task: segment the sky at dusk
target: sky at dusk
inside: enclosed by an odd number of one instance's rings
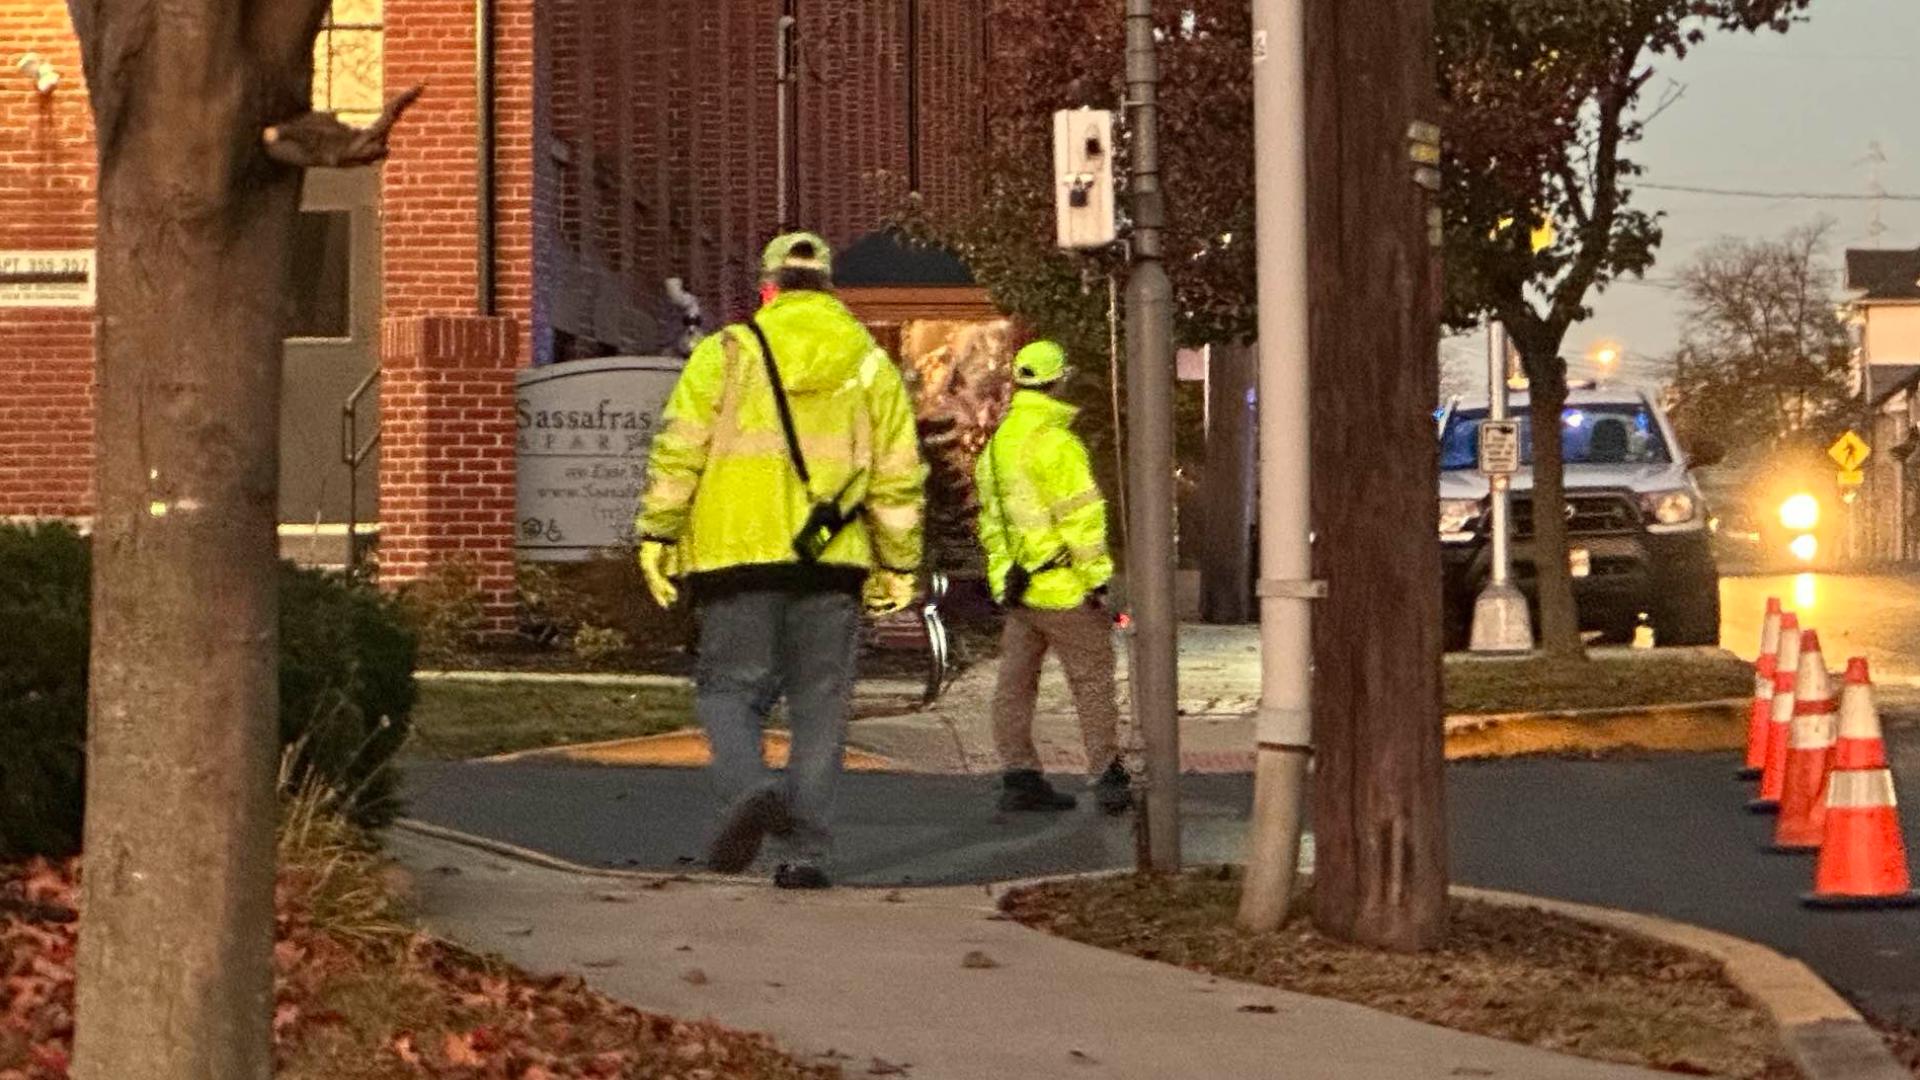
[[[1875,188],[1907,200],[1854,201],[1732,197],[1640,189],[1635,205],[1664,212],[1665,240],[1646,283],[1621,282],[1597,299],[1594,318],[1571,329],[1565,346],[1576,378],[1595,374],[1587,358],[1602,341],[1619,342],[1627,355],[1617,378],[1653,388],[1665,381],[1665,360],[1679,341],[1685,309],[1671,287],[1673,276],[1700,248],[1722,236],[1771,237],[1824,217],[1832,219],[1830,260],[1837,271],[1846,247],[1920,247],[1920,0],[1813,0],[1806,22],[1783,34],[1714,36],[1683,62],[1665,61],[1649,88],[1648,101],[1657,101],[1673,82],[1685,86],[1681,98],[1655,120],[1632,156],[1649,168],[1641,182],[1769,192],[1806,192],[1866,196]],[[1453,339],[1442,349],[1452,383],[1484,370],[1483,346],[1478,339]],[[1845,296],[1836,277],[1836,299]]]

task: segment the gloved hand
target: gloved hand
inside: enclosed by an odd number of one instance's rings
[[[869,574],[864,587],[864,603],[866,611],[871,615],[883,616],[906,610],[916,599],[918,584],[916,575],[906,574],[880,569],[876,569]]]
[[[639,564],[650,593],[657,604],[663,608],[670,608],[678,601],[679,591],[673,580],[681,573],[679,550],[677,546],[657,541],[643,541],[639,549]]]

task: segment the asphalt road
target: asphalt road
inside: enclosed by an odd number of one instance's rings
[[[1811,859],[1761,853],[1771,820],[1746,814],[1747,786],[1733,780],[1733,755],[1643,756],[1591,760],[1539,759],[1457,764],[1449,772],[1449,808],[1454,878],[1465,883],[1655,913],[1751,938],[1801,958],[1870,1011],[1920,1027],[1920,911],[1835,913],[1806,911],[1797,898],[1811,883]],[[413,813],[423,820],[528,847],[585,865],[670,870],[692,866],[715,811],[700,772],[524,761],[417,766],[408,777]],[[1082,811],[1053,817],[1008,817],[994,812],[992,777],[855,774],[845,777],[835,873],[842,883],[866,885],[952,884],[1127,866],[1133,857],[1129,823]],[[1920,579],[1883,575],[1728,578],[1723,584],[1724,642],[1739,653],[1752,654],[1766,597],[1777,594],[1821,632],[1833,667],[1858,654],[1871,659],[1888,705],[1890,749],[1899,787],[1920,794]],[[1245,776],[1188,776],[1183,785],[1186,856],[1196,864],[1241,858],[1250,784]],[[1906,814],[1908,848],[1920,854],[1920,814]]]
[[[1811,880],[1811,859],[1761,853],[1770,821],[1744,812],[1748,788],[1733,779],[1733,755],[1688,755],[1584,760],[1536,759],[1454,765],[1448,778],[1453,868],[1456,881],[1666,915],[1761,941],[1805,960],[1846,993],[1883,1015],[1920,1023],[1920,912],[1811,913],[1796,902]],[[409,776],[413,813],[424,820],[520,845],[582,864],[627,869],[685,870],[699,854],[713,810],[701,774],[691,771],[522,762],[421,766]],[[1059,816],[1006,818],[992,808],[993,780],[976,777],[849,775],[843,790],[836,872],[842,883],[868,885],[952,884],[1121,867],[1131,862],[1132,836],[1128,824],[1083,810]],[[1239,859],[1251,785],[1245,776],[1188,776],[1183,784],[1186,856],[1192,863]],[[1920,746],[1895,745],[1900,781],[1920,792]],[[1920,816],[1907,815],[1909,847],[1920,852]]]

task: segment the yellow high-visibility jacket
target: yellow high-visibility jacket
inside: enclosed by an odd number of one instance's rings
[[[976,462],[976,485],[980,502],[979,535],[988,558],[989,583],[996,599],[1004,600],[1008,574],[1016,559],[1032,576],[1022,604],[1036,609],[1067,610],[1081,605],[1091,592],[1107,584],[1115,572],[1107,541],[1107,510],[1084,444],[1069,427],[1079,410],[1035,390],[1016,391],[1009,412]]]
[[[642,539],[680,544],[686,569],[696,582],[731,575],[771,582],[807,580],[821,569],[857,584],[872,567],[912,573],[921,565],[925,467],[920,454],[912,404],[896,366],[843,304],[826,292],[796,291],[780,294],[756,318],[771,345],[812,482],[809,492],[793,464],[760,349],[749,327],[734,325],[703,340],[689,359],[664,411],[664,426],[651,448],[648,485],[636,526]],[[793,547],[815,504],[837,498],[842,510],[859,512],[821,554],[818,567],[803,567]]]

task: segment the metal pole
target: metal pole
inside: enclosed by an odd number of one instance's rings
[[[1261,708],[1258,716],[1254,808],[1239,922],[1248,929],[1273,930],[1285,920],[1295,886],[1311,743],[1312,603],[1323,591],[1311,578],[1309,335],[1305,0],[1253,0],[1253,29],[1259,345]]]
[[[1158,169],[1157,94],[1158,72],[1151,0],[1127,0],[1126,75],[1132,134],[1133,268],[1127,287],[1129,452],[1132,493],[1128,584],[1135,616],[1135,664],[1132,674],[1135,713],[1146,745],[1147,777],[1145,808],[1150,866],[1157,872],[1175,872],[1181,864],[1179,826],[1179,735],[1177,717],[1177,624],[1173,514],[1173,439],[1174,357],[1172,345],[1172,287],[1162,264],[1165,213]]]
[[[1492,478],[1491,491],[1492,565],[1491,580],[1494,587],[1506,587],[1511,581],[1510,478],[1502,476]],[[1496,321],[1488,325],[1489,418],[1495,421],[1506,421],[1510,416],[1507,376],[1507,342],[1503,324]]]
[[[792,227],[790,210],[792,117],[791,112],[792,88],[792,39],[797,20],[790,4],[777,22],[776,37],[776,69],[777,91],[776,124],[776,205],[777,226],[782,232]]]
[[[1533,640],[1530,613],[1524,594],[1511,582],[1511,477],[1503,475],[1489,477],[1490,497],[1491,567],[1488,581],[1475,604],[1470,646],[1474,653],[1523,653],[1532,650]],[[1504,325],[1496,321],[1488,324],[1489,421],[1501,422],[1510,419],[1508,391],[1509,376],[1508,341]]]

